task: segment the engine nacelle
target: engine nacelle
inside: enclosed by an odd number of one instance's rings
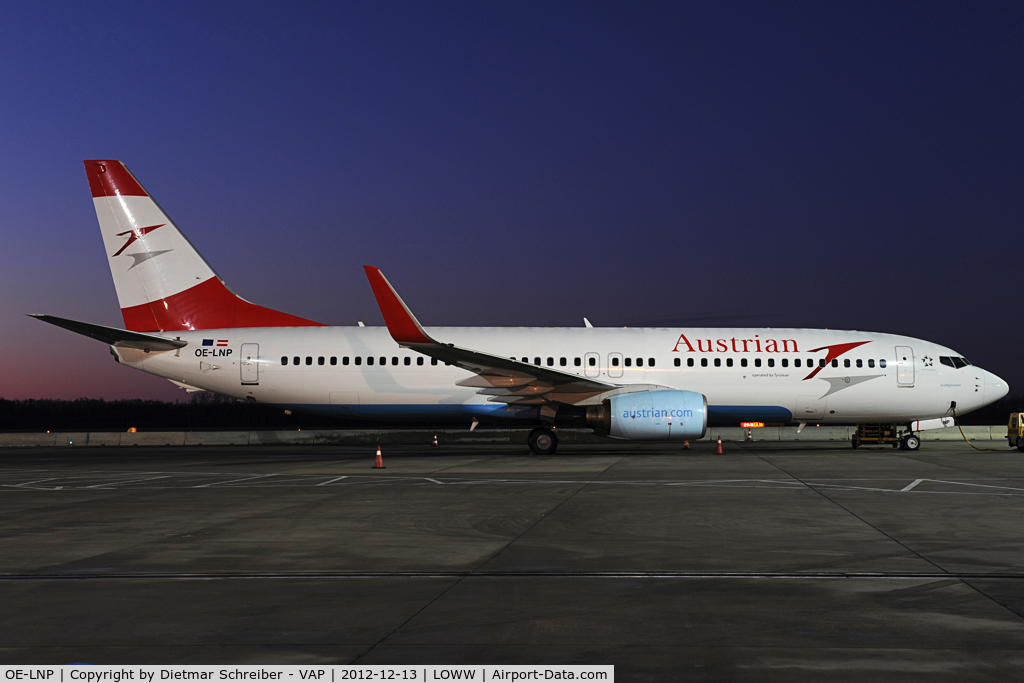
[[[618,438],[633,440],[658,441],[697,439],[703,437],[707,428],[707,402],[705,396],[695,392],[679,390],[657,390],[613,395],[599,406],[587,408],[587,424],[598,432]]]

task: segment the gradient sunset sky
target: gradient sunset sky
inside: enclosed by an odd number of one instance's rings
[[[623,324],[827,327],[900,333],[946,344],[1024,391],[1022,267],[1024,245],[1024,2],[406,3],[30,3],[5,6],[0,24],[0,352],[0,398],[187,398],[168,382],[115,364],[105,345],[24,317],[38,312],[122,327],[122,323],[81,160],[122,159],[236,293],[256,303],[334,325],[383,324],[361,265],[379,265],[424,324],[485,326]]]

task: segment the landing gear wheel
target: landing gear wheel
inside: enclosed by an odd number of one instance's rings
[[[914,451],[919,450],[921,443],[919,437],[913,434],[911,434],[904,437],[901,444],[901,448],[905,450]]]
[[[556,452],[558,441],[557,437],[551,429],[543,428],[537,428],[530,432],[528,439],[528,444],[533,453],[540,455],[550,455]]]

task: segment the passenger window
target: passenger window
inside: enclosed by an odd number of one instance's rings
[[[332,357],[334,356],[330,357],[330,365],[335,366],[337,365],[337,357]]]
[[[781,358],[781,366],[784,368],[788,367],[789,362],[787,358],[783,358],[782,360]]]
[[[875,363],[874,359],[868,359],[867,363],[869,368],[873,368],[875,367]]]
[[[349,365],[349,356],[348,358],[347,356],[342,358],[342,365],[347,366]]]
[[[385,366],[383,365],[387,365],[387,358],[382,356],[379,360],[380,360],[380,365]]]
[[[554,366],[554,358],[552,357],[547,357],[547,364],[550,368]]]
[[[761,367],[761,359],[759,358],[755,358],[754,361],[754,367]]]
[[[539,357],[535,357],[534,360],[534,365],[539,366],[541,365],[541,358]]]
[[[618,367],[619,365],[619,359],[618,357],[614,357],[611,359],[611,363],[612,367]]]
[[[775,358],[769,358],[768,357],[767,362],[768,367],[774,367],[775,362],[774,359]]]
[[[567,364],[567,359],[564,357],[560,357],[559,361],[559,365],[562,366],[566,366]]]
[[[649,358],[648,361],[648,367],[654,367],[655,365],[655,359],[653,358]]]
[[[885,359],[880,359],[879,362],[879,367],[882,368],[886,368],[887,364]]]
[[[527,363],[529,362],[529,359],[526,357],[522,357],[520,362]]]
[[[692,357],[687,359],[687,366],[690,367],[694,367],[694,360]]]
[[[318,357],[318,359],[317,363],[321,366],[325,364],[325,357]]]
[[[625,367],[631,367],[632,365],[632,359],[628,357],[624,359],[624,363]]]
[[[823,368],[826,367],[826,360],[824,359],[819,359],[819,367]]]
[[[741,367],[747,367],[748,365],[748,359],[746,358],[741,358],[740,363]]]
[[[411,364],[411,360],[413,360],[409,357],[404,357],[404,365],[406,366],[410,366]]]
[[[578,357],[574,358],[574,364],[577,368],[582,366],[582,359]]]
[[[851,367],[851,363],[849,359],[844,359],[844,367],[848,368]]]
[[[436,366],[438,363],[437,359],[435,358],[431,358],[431,364],[432,366]]]
[[[362,357],[355,357],[354,359],[354,363],[357,367],[358,366],[362,364]]]
[[[675,358],[674,361],[674,366],[676,367],[680,367],[681,363],[681,361],[679,358]]]
[[[416,361],[417,366],[421,366],[424,365],[424,359],[422,356],[418,357],[417,358],[417,363]]]
[[[810,368],[814,366],[814,360],[808,357],[806,367]],[[822,361],[822,367],[824,367],[824,361]]]
[[[589,364],[591,367],[595,367],[596,365],[596,358],[592,357],[590,358],[589,359]]]
[[[312,365],[312,357],[306,357],[305,362],[305,363],[307,366]]]
[[[641,367],[644,365],[643,360],[642,358],[637,358],[636,361],[636,365],[637,367]]]
[[[283,366],[287,366],[288,364],[288,357],[286,356],[282,356],[281,359],[281,365]]]
[[[719,358],[715,358],[714,361],[714,366],[717,367],[721,367],[721,359]]]
[[[297,357],[293,357],[293,364],[295,365],[299,365],[300,363],[300,357],[296,356]]]
[[[793,362],[794,363],[794,367],[797,368],[801,367],[801,359],[797,358],[795,358]]]
[[[701,366],[703,367],[707,367],[708,365],[708,360],[705,356],[704,358],[701,358]]]
[[[392,365],[396,365],[395,366],[399,365],[399,361],[400,362],[398,357],[392,357]]]
[[[858,368],[862,368],[863,366],[863,360],[861,359],[857,359],[856,362],[856,367]]]
[[[374,365],[374,357],[370,356],[371,357],[367,357],[367,365],[370,366]]]
[[[726,366],[729,367],[733,367],[734,361],[732,357],[726,359]]]

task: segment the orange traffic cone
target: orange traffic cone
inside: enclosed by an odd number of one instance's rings
[[[435,432],[433,436],[432,447],[438,447],[438,440],[437,435]]]
[[[748,428],[747,441],[752,441],[752,429]]]
[[[718,439],[718,441],[716,454],[723,454],[723,452],[721,436],[719,434]]]
[[[378,443],[377,447],[375,464],[372,468],[378,468],[382,469],[386,467],[382,464],[382,455],[380,446]]]
[[[684,440],[684,444],[683,449],[685,450],[689,450],[690,448],[688,440]]]

